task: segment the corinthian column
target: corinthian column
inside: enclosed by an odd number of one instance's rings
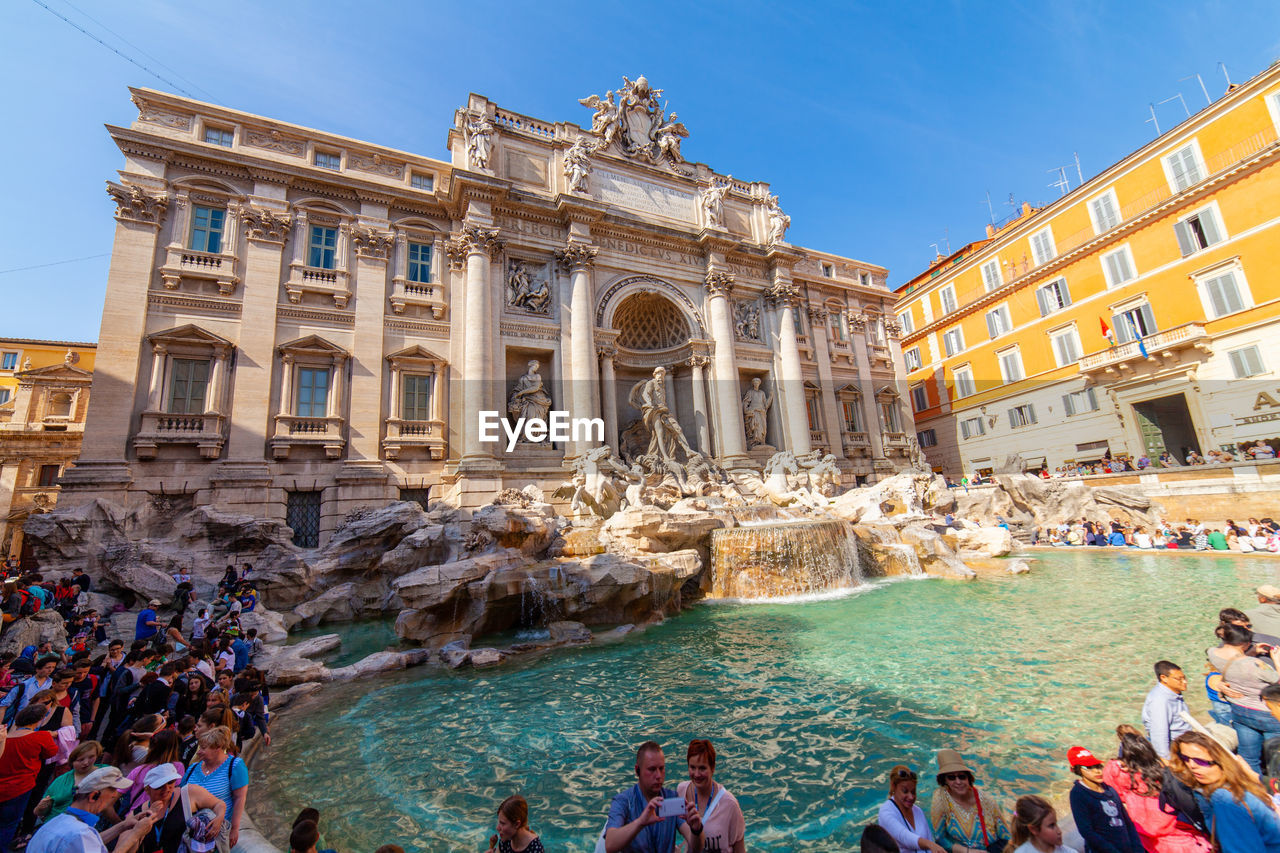
[[[831,362],[828,332],[829,311],[825,308],[815,308],[810,311],[810,318],[813,324],[811,333],[813,337],[815,348],[815,358],[818,368],[820,392],[826,431],[830,451],[840,457],[844,456],[842,421],[835,393]]]
[[[593,335],[591,273],[598,250],[594,247],[571,240],[566,247],[556,253],[559,262],[570,275],[569,324],[570,329],[568,401],[571,419],[600,417],[595,401],[596,355]],[[590,449],[590,441],[569,442],[568,456],[576,456]]]
[[[490,445],[479,441],[479,414],[487,404],[486,388],[491,376],[497,375],[491,361],[494,331],[497,323],[490,297],[490,262],[503,248],[496,231],[475,226],[466,226],[458,239],[465,250],[465,351],[467,356],[463,364],[463,455],[459,465],[463,467],[491,467],[493,456]]]
[[[787,449],[798,455],[808,453],[811,448],[804,394],[803,377],[794,319],[795,306],[798,301],[798,291],[788,279],[776,275],[774,284],[766,296],[775,309],[779,340],[779,350],[781,366],[781,381],[779,385],[789,442]]]
[[[718,414],[720,461],[724,466],[747,463],[744,429],[738,389],[738,370],[734,350],[734,330],[727,298],[733,290],[734,277],[731,273],[713,270],[706,274],[707,310],[715,346],[713,366],[714,392],[712,396]]]

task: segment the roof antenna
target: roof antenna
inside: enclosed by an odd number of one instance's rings
[[[1058,188],[1064,197],[1070,188],[1069,181],[1065,171],[1065,166],[1061,167],[1056,167],[1046,171],[1051,174],[1057,173],[1058,179],[1046,186]]]
[[[1149,103],[1149,107],[1151,114],[1151,118],[1143,121],[1144,123],[1149,122],[1154,124],[1157,136],[1158,138],[1161,134],[1161,132],[1154,108],[1154,104]]]
[[[1233,85],[1228,74],[1228,72],[1224,62],[1219,62],[1218,65],[1227,81],[1228,89]]]
[[[1207,105],[1211,104],[1212,100],[1209,95],[1206,87],[1199,73],[1194,74],[1180,79],[1179,82],[1190,80],[1193,76],[1198,81],[1206,100]]]
[[[991,200],[989,189],[985,195],[985,203],[989,210],[990,222],[994,226],[996,219],[994,215],[994,211]]]
[[[1075,165],[1076,165],[1079,183],[1081,185],[1084,183],[1080,161],[1078,154],[1078,152],[1073,152],[1073,156],[1075,160]]]
[[[1190,118],[1191,114],[1186,104],[1185,99],[1180,92],[1157,103],[1157,105],[1162,105],[1176,99],[1180,101],[1183,107],[1187,118]]]

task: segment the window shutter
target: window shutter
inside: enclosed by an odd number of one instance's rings
[[[1154,318],[1151,305],[1144,303],[1139,310],[1142,321],[1142,332],[1143,336],[1154,334],[1158,331]]]
[[[1122,279],[1118,269],[1118,253],[1114,253],[1103,257],[1103,261],[1107,280],[1109,286],[1113,286],[1121,282]]]
[[[1015,408],[1008,410],[1008,416],[1011,428],[1015,428],[1019,425],[1017,423],[1016,412]]]
[[[1174,227],[1179,249],[1182,255],[1186,256],[1196,251],[1197,247],[1188,224],[1184,221],[1175,223]]]
[[[1027,410],[1029,417],[1030,423],[1034,424],[1038,422],[1037,421],[1035,413],[1033,404],[1027,404]]]
[[[1206,245],[1214,245],[1222,240],[1222,230],[1219,224],[1215,211],[1212,209],[1206,209],[1200,213],[1198,218],[1205,236]]]
[[[1067,416],[1071,416],[1075,414],[1074,407],[1070,393],[1062,396],[1064,410]]]
[[[995,338],[999,334],[998,325],[998,319],[995,311],[987,313],[985,318],[990,338]]]
[[[1259,350],[1255,345],[1244,349],[1245,362],[1249,369],[1249,375],[1255,375],[1264,372]]]
[[[1129,323],[1124,313],[1118,313],[1113,315],[1111,327],[1115,335],[1116,343],[1124,343],[1132,339]]]
[[[1228,353],[1232,367],[1234,377],[1238,379],[1247,378],[1250,374],[1245,361],[1245,356],[1246,350],[1238,350]]]
[[[1098,407],[1095,390],[1092,386],[1086,389],[1086,396],[1089,403],[1090,411],[1096,411]]]
[[[1042,317],[1050,313],[1050,309],[1049,296],[1043,287],[1035,291],[1037,303]]]
[[[1060,297],[1061,305],[1065,307],[1071,304],[1071,299],[1067,282],[1065,278],[1062,278],[1057,281],[1056,285],[1058,289],[1058,293]]]
[[[1182,157],[1184,151],[1179,151],[1170,156],[1169,161],[1170,167],[1176,190],[1180,191],[1188,186],[1185,170]]]

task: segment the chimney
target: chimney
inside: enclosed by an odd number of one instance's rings
[[[1029,202],[1024,201],[1022,207],[1022,216],[1029,216],[1032,212],[1032,207]]]
[[[991,238],[995,236],[996,230],[994,225],[990,223],[986,225],[986,237]]]

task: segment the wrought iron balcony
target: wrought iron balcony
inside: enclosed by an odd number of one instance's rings
[[[1078,363],[1079,372],[1086,375],[1100,373],[1113,375],[1123,371],[1132,371],[1143,361],[1159,364],[1161,360],[1173,358],[1179,350],[1193,348],[1207,355],[1212,351],[1209,345],[1209,337],[1203,325],[1198,323],[1188,323],[1141,338],[1142,349],[1136,339],[1083,356]],[[1143,357],[1142,348],[1146,350],[1147,355]]]

